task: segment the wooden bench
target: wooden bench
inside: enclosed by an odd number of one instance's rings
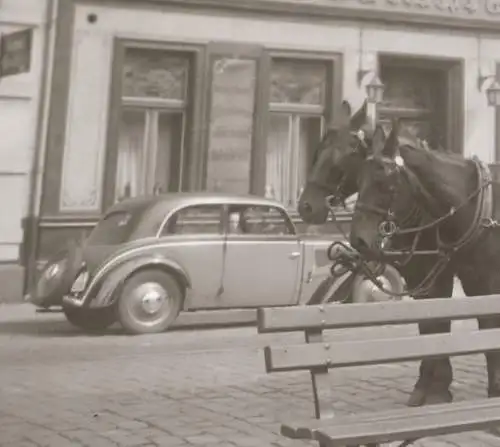
[[[409,324],[426,321],[449,320],[461,320],[482,317],[500,316],[500,296],[484,296],[480,297],[454,298],[344,305],[336,304],[279,308],[262,308],[258,310],[258,333],[276,333],[298,331],[305,331],[305,344],[265,347],[265,364],[267,373],[306,370],[310,370],[314,401],[315,419],[282,423],[281,434],[289,438],[318,441],[320,446],[355,446],[359,445],[376,446],[381,443],[392,442],[409,440],[446,434],[484,429],[500,423],[500,398],[494,398],[417,407],[406,407],[393,410],[335,417],[333,409],[336,394],[330,383],[329,369],[343,367],[402,362],[434,357],[467,355],[500,350],[500,329],[465,331],[456,331],[446,334],[398,336],[358,341],[326,342],[323,337],[323,331],[329,329],[368,327],[373,326]]]

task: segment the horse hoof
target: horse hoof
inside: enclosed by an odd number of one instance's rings
[[[406,406],[418,407],[416,406],[429,405],[443,403],[448,403],[452,402],[453,398],[452,393],[448,390],[438,392],[434,392],[420,388],[415,388],[412,392]]]
[[[407,406],[415,407],[423,405],[426,399],[426,393],[424,389],[418,388],[414,388],[407,403]]]

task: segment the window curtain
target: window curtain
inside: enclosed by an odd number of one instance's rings
[[[288,204],[289,196],[288,192],[289,188],[290,168],[290,162],[292,149],[291,138],[291,116],[277,113],[270,116],[270,121],[267,145],[266,164],[266,182],[265,191],[266,197],[272,198],[284,204]]]
[[[297,207],[298,199],[306,182],[309,166],[309,154],[311,150],[310,144],[311,142],[311,128],[315,127],[310,125],[314,119],[319,122],[319,130],[321,125],[321,118],[303,118],[297,117],[296,123],[297,133],[297,140],[298,144],[296,150],[295,149],[296,157],[295,182],[293,186],[293,192],[295,193],[293,206]]]
[[[127,197],[133,197],[144,193],[141,181],[144,163],[145,123],[145,113],[140,111],[124,110],[122,113],[122,118],[119,135],[115,200],[120,201]]]
[[[309,153],[319,140],[321,125],[321,117],[309,117],[276,113],[271,115],[267,148],[266,165],[266,196],[277,200],[287,206],[296,207],[301,192],[307,177],[309,165]]]

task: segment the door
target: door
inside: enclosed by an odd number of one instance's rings
[[[198,309],[218,307],[218,302],[217,298],[220,293],[223,277],[223,256],[224,238],[222,228],[222,205],[203,204],[184,207],[169,217],[162,230],[162,254],[168,259],[176,263],[187,272],[191,285],[186,306],[190,309]]]
[[[301,244],[287,215],[280,209],[270,206],[240,205],[231,205],[228,209],[226,231],[227,236],[224,270],[223,292],[220,298],[220,307],[247,307],[274,306],[294,304],[298,297],[302,259]]]

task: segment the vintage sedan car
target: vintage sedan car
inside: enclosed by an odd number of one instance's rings
[[[173,323],[180,311],[281,306],[321,302],[331,296],[331,289],[339,286],[330,275],[330,262],[325,254],[336,236],[299,235],[285,208],[277,202],[252,195],[245,196],[214,193],[177,193],[128,199],[117,204],[107,211],[84,242],[76,243],[48,262],[35,288],[27,299],[37,306],[44,307],[61,304],[68,321],[85,330],[102,330],[118,320],[129,333],[147,333],[164,331]],[[364,283],[358,277],[356,293],[360,293]],[[389,276],[388,287],[398,287],[397,282]],[[374,288],[370,281],[369,290]]]

